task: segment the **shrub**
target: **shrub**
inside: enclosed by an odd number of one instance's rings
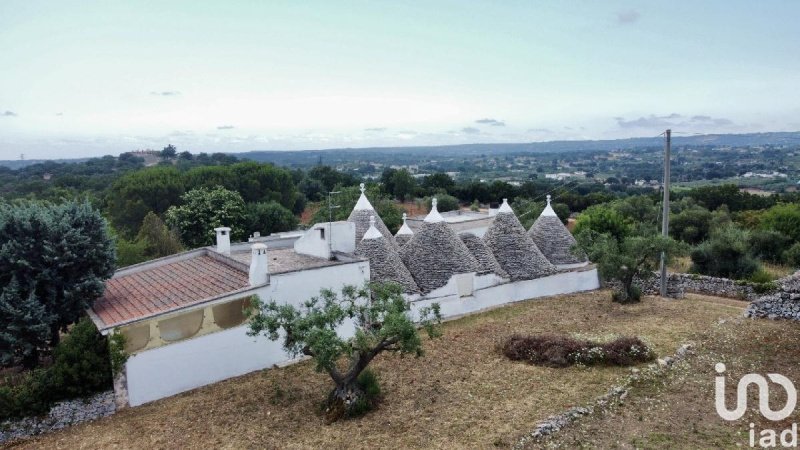
[[[789,248],[789,249],[784,252],[784,258],[785,262],[791,266],[796,268],[800,267],[800,243],[796,243]]]
[[[747,232],[732,225],[728,225],[712,233],[711,239],[702,243],[693,249],[691,253],[692,264],[692,271],[705,275],[723,277],[735,279],[745,279],[749,277],[759,268],[759,264],[750,254],[747,243],[749,236]]]
[[[437,200],[437,210],[440,212],[444,212],[458,210],[460,207],[458,199],[452,196],[444,194],[434,196]],[[431,209],[432,205],[432,198],[426,198],[425,203],[429,210]]]
[[[575,364],[590,365],[611,365],[628,366],[655,359],[655,353],[637,337],[620,337],[608,343],[601,343],[585,340],[580,340],[565,336],[546,334],[533,336],[512,335],[502,343],[499,349],[508,359],[524,361],[531,364],[552,367],[564,367]]]
[[[757,230],[750,233],[749,244],[750,250],[752,255],[762,260],[778,263],[782,260],[783,253],[788,246],[792,243],[791,238],[780,232],[772,230]]]
[[[53,351],[53,363],[50,367],[28,371],[15,380],[7,379],[0,387],[0,421],[11,418],[35,415],[45,413],[55,402],[66,399],[85,396],[112,388],[111,367],[107,341],[89,320],[85,318],[76,324]]]
[[[773,276],[769,272],[762,268],[758,268],[749,278],[752,283],[759,284],[768,283],[773,280]]]

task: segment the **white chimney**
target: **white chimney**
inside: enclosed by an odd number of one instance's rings
[[[227,227],[219,227],[214,229],[216,233],[216,251],[226,255],[230,255],[231,246],[230,241],[230,234],[231,228]]]
[[[254,286],[261,285],[266,283],[268,279],[268,263],[267,246],[262,243],[257,243],[252,245],[251,250],[252,253],[249,271],[249,285]]]

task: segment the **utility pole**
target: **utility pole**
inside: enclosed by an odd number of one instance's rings
[[[670,195],[670,163],[671,141],[671,130],[667,129],[665,133],[666,138],[665,143],[664,170],[662,215],[662,236],[668,237],[669,231]],[[665,298],[667,294],[667,278],[666,255],[663,251],[661,255],[660,270],[661,279],[660,288],[660,295]]]
[[[339,207],[339,205],[332,205],[332,195],[340,193],[342,191],[332,191],[328,193],[328,198],[329,220],[328,234],[329,250],[329,259],[334,260],[335,258],[333,253],[332,244],[333,241],[332,236],[332,220],[333,210]]]

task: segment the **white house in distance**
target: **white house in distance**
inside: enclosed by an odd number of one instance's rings
[[[540,251],[535,242],[545,233],[564,243],[568,231],[549,220],[546,227],[524,229],[505,200],[480,237],[470,231],[459,234],[436,209],[436,204],[415,231],[406,224],[396,238],[390,234],[362,190],[362,194],[348,221],[316,224],[303,232],[283,233],[232,245],[229,228],[217,228],[217,246],[202,248],[121,269],[106,284],[105,295],[87,312],[102,333],[121,332],[126,338],[127,363],[115,382],[118,404],[135,406],[242,374],[290,362],[279,341],[248,336],[245,311],[253,297],[298,305],[325,288],[337,290],[346,285],[362,285],[369,281],[392,281],[401,284],[414,314],[422,307],[438,302],[445,319],[520,300],[599,288],[596,268],[586,262],[564,264],[563,243],[550,255],[550,249]],[[338,331],[346,336],[353,333],[352,324],[347,324]]]

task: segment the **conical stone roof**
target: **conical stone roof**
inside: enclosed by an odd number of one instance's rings
[[[523,227],[505,199],[493,221],[482,238],[501,267],[507,272],[512,281],[537,278],[555,273],[556,269],[541,252]]]
[[[453,275],[481,271],[480,266],[466,246],[457,235],[447,224],[437,210],[435,198],[432,209],[424,221],[421,227],[400,250],[401,259],[408,269],[422,292],[427,293],[445,285]]]
[[[410,240],[414,233],[411,229],[407,224],[407,213],[402,213],[403,224],[395,235],[394,239],[398,246],[398,247],[402,247],[404,245]]]
[[[365,185],[361,182],[361,195],[347,220],[355,224],[356,232],[356,243],[360,242],[370,226],[370,217],[375,216],[375,227],[387,240],[395,250],[398,248],[391,233],[379,216],[365,195]]]
[[[372,224],[365,234],[362,240],[357,244],[355,254],[369,259],[370,265],[370,280],[377,282],[394,282],[399,284],[403,287],[403,291],[409,293],[419,293],[420,290],[408,269],[403,263],[398,253],[385,237],[380,233],[374,225],[376,221],[373,217]]]
[[[547,199],[547,205],[541,214],[531,227],[528,233],[542,253],[553,265],[563,265],[578,264],[588,262],[585,254],[580,253],[579,255],[573,254],[572,247],[576,244],[576,240],[566,227],[557,216],[550,204],[550,197],[548,194]]]
[[[509,278],[509,276],[501,267],[483,241],[473,233],[466,232],[459,234],[459,237],[469,250],[479,264],[481,269],[480,274],[494,273],[499,276],[505,278]]]

